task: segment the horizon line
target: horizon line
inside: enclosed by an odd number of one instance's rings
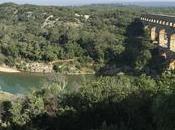
[[[167,2],[163,1],[157,1],[153,0],[155,1],[135,1],[129,2],[131,1],[116,2],[108,2],[110,3],[104,2],[100,2],[96,3],[90,2],[91,3],[86,3],[82,4],[84,3],[70,4],[71,5],[67,4],[50,4],[44,3],[46,4],[32,3],[34,2],[30,3],[26,2],[27,3],[12,2],[8,1],[10,2],[0,2],[0,5],[5,4],[9,4],[24,5],[29,5],[44,6],[81,6],[96,5],[110,5],[115,4],[113,5],[117,4],[123,6],[121,5],[125,6],[129,5],[142,6],[137,4],[142,3],[175,3],[175,1],[165,1]]]

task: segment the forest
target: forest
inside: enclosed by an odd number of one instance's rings
[[[147,13],[168,14],[175,15],[175,8],[147,8],[136,6],[108,5],[95,5],[72,7],[42,6],[28,5],[19,5],[12,3],[0,4],[0,62],[12,67],[17,67],[18,69],[25,68],[25,64],[29,62],[36,62],[45,63],[54,62],[53,68],[55,71],[54,78],[50,79],[43,88],[13,100],[0,102],[0,130],[96,130],[175,130],[175,72],[167,69],[167,61],[159,55],[157,46],[152,43],[148,31],[144,29],[144,26],[140,19],[141,14]],[[95,72],[95,78],[85,80],[80,84],[73,86],[71,91],[67,89],[67,81],[61,73],[71,67],[68,66],[64,71],[60,66],[56,61],[60,60],[67,61],[74,59],[73,65],[77,68],[82,69],[82,68],[91,69]]]

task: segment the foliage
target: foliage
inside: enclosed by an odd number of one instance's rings
[[[0,47],[1,53],[6,56],[14,59],[13,64],[11,63],[12,61],[8,59],[7,64],[15,65],[16,60],[20,60],[43,61],[53,61],[59,59],[68,59],[78,57],[90,57],[97,62],[103,62],[106,60],[104,56],[107,48],[114,48],[115,52],[120,54],[123,50],[122,42],[125,36],[123,32],[128,23],[135,16],[131,12],[129,17],[128,15],[128,22],[125,20],[125,16],[121,16],[117,8],[110,9],[109,7],[107,11],[98,8],[95,10],[91,11],[91,9],[86,8],[52,7],[52,9],[49,7],[40,7],[29,5],[3,4],[2,4],[0,8],[1,15],[0,16],[1,20],[0,25],[1,30],[0,34]],[[129,11],[125,8],[121,8],[122,14],[127,15]],[[85,19],[84,15],[89,15],[89,19]],[[75,14],[82,15],[80,17]]]
[[[130,8],[123,6],[102,6],[66,7],[47,7],[28,5],[2,4],[0,7],[0,51],[5,57],[4,62],[10,66],[14,66],[16,61],[24,60],[26,61],[32,61],[50,62],[58,60],[64,60],[77,59],[79,68],[83,65],[86,66],[91,63],[99,70],[108,68],[112,68],[112,72],[117,76],[109,77],[110,76],[98,77],[85,81],[74,90],[70,89],[62,77],[56,75],[54,80],[45,84],[44,88],[27,95],[29,96],[20,97],[14,101],[6,103],[2,103],[2,113],[0,125],[0,129],[5,130],[69,130],[73,129],[82,130],[158,130],[174,130],[175,121],[174,78],[174,72],[166,72],[155,77],[146,75],[148,70],[153,71],[157,65],[153,60],[156,56],[154,54],[155,47],[151,43],[147,33],[143,28],[143,24],[137,18],[141,13],[148,12],[160,12],[173,13],[174,11],[170,9],[149,9],[130,6]],[[117,73],[117,70],[121,71],[125,69],[130,70],[128,75],[124,73]],[[54,69],[60,73],[60,64],[55,64]],[[139,72],[140,75],[134,76],[138,73],[130,73],[132,72]],[[85,15],[89,15],[89,19],[84,18]]]
[[[111,130],[116,129],[123,130],[127,129],[134,130],[141,130],[139,129],[148,130],[161,130],[165,129],[170,130],[174,128],[174,106],[174,84],[172,78],[174,77],[174,73],[168,74],[166,73],[158,79],[154,79],[149,76],[144,75],[133,77],[135,76],[130,76],[124,75],[112,77],[100,77],[96,79],[87,80],[80,86],[78,90],[66,91],[66,87],[62,87],[55,82],[51,84],[47,87],[39,91],[34,92],[32,95],[27,97],[22,100],[18,100],[12,103],[12,106],[8,106],[11,113],[7,118],[3,118],[5,122],[10,122],[9,129],[40,129],[44,130],[49,129],[55,130],[60,129],[68,130],[69,129],[80,129],[87,130],[94,129]],[[162,82],[166,78],[168,82]],[[169,87],[167,86],[169,83]]]

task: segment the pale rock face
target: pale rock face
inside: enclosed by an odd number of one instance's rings
[[[51,16],[47,17],[45,21],[49,21],[49,19],[55,17],[53,15],[49,15]]]
[[[76,13],[75,16],[77,17],[79,17],[82,16]]]
[[[41,28],[43,28],[47,26],[52,27],[53,27],[55,23],[60,19],[58,18],[57,18],[54,20],[51,19],[55,17],[53,15],[49,15],[51,16],[47,17]]]
[[[25,66],[26,70],[23,71],[36,72],[45,73],[49,73],[53,72],[53,65],[52,64],[40,63],[37,62],[33,63],[27,63]]]
[[[47,73],[52,72],[52,70],[53,66],[48,64],[38,63],[34,63],[36,64],[31,64],[30,68],[32,72],[43,72]]]
[[[29,11],[27,12],[26,13],[28,18],[30,18],[32,16],[33,12]]]
[[[89,19],[90,15],[84,15],[84,17],[87,21]]]
[[[15,10],[14,12],[15,16],[18,12],[18,10]]]
[[[87,21],[89,19],[90,15],[82,15],[75,13],[75,16],[78,17],[84,17]]]

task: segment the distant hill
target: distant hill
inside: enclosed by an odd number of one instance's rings
[[[175,7],[175,2],[156,2],[152,1],[154,2],[127,2],[122,4],[127,5],[135,5],[139,6],[152,7]]]
[[[110,7],[108,6],[113,7],[117,6],[115,7],[128,6],[137,6],[152,7],[175,7],[175,2],[167,2],[169,1],[165,2],[153,1],[151,2],[114,2],[104,3],[100,2],[102,3],[87,4],[87,3],[84,4],[80,4],[66,5],[63,6],[81,6],[85,7],[83,6],[99,7]],[[4,3],[0,4],[0,6],[17,6],[18,4],[10,2],[8,3]],[[52,4],[55,6],[62,6],[60,5]],[[42,5],[43,4],[39,5],[42,6]],[[26,5],[25,3],[24,5]],[[28,3],[27,5],[29,5]]]
[[[118,2],[108,3],[100,4],[102,3],[96,4],[92,4],[78,5],[79,6],[84,6],[99,7],[105,7],[103,6],[108,7],[121,7],[126,6],[133,7],[137,6],[150,7],[175,7],[175,2],[165,2],[154,1],[150,2]]]

